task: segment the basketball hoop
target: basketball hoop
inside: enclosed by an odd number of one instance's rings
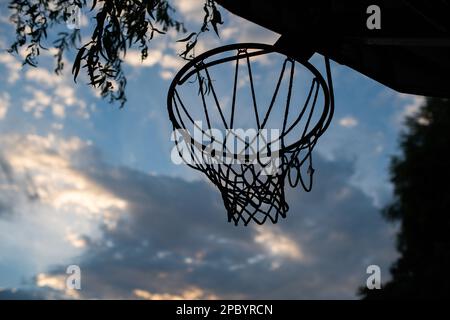
[[[314,171],[312,157],[312,152],[319,138],[329,126],[334,110],[334,100],[329,60],[325,57],[326,81],[319,71],[308,61],[296,60],[282,53],[272,45],[245,43],[220,47],[199,55],[182,68],[175,77],[170,87],[167,100],[169,116],[176,134],[175,141],[177,153],[187,165],[204,173],[219,190],[228,214],[228,221],[247,225],[252,221],[261,224],[269,220],[276,224],[280,217],[285,218],[289,208],[285,198],[284,186],[287,181],[292,188],[301,183],[304,190],[311,191]],[[272,69],[278,65],[282,70],[274,74]],[[273,80],[274,87],[269,93],[267,87]]]

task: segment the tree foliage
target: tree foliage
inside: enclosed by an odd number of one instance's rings
[[[393,158],[391,162],[391,180],[394,186],[394,202],[384,210],[384,216],[391,221],[398,222],[400,226],[397,241],[397,245],[400,256],[391,269],[392,279],[380,290],[364,290],[363,295],[367,298],[419,298],[448,297],[450,290],[450,280],[447,275],[450,270],[450,109],[450,100],[428,98],[426,104],[417,115],[407,120],[407,130],[401,137],[401,145],[402,155]]]
[[[75,81],[83,68],[89,79],[89,84],[100,89],[103,97],[109,97],[111,101],[118,101],[122,107],[126,101],[125,89],[127,81],[122,68],[123,59],[128,48],[136,47],[140,49],[142,59],[146,59],[148,55],[149,45],[155,34],[164,34],[170,29],[185,33],[187,32],[183,22],[174,18],[175,10],[168,0],[91,0],[89,9],[95,14],[95,25],[90,39],[85,43],[81,43],[80,30],[59,32],[53,44],[57,50],[55,55],[56,61],[55,72],[59,73],[64,69],[63,58],[64,52],[71,48],[77,48],[78,52],[73,63],[72,71]],[[66,22],[69,14],[67,9],[73,6],[84,8],[88,5],[87,0],[10,0],[9,5],[11,12],[10,20],[15,24],[16,38],[9,51],[17,53],[22,46],[26,48],[25,64],[35,67],[41,50],[47,50],[45,42],[51,29]],[[193,55],[193,50],[200,35],[211,27],[218,34],[217,24],[222,24],[222,19],[214,0],[205,0],[203,8],[205,14],[203,24],[199,30],[180,40],[186,43],[186,49],[179,55],[185,59],[191,59]],[[117,83],[117,88],[113,88],[113,83]]]

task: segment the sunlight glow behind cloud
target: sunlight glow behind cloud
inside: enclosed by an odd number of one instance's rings
[[[179,294],[161,293],[152,293],[148,291],[139,289],[135,289],[133,292],[136,297],[141,299],[148,300],[203,300],[207,299],[208,300],[214,300],[219,298],[215,295],[211,294],[207,294],[201,289],[197,287],[192,287],[183,291]]]
[[[6,255],[0,264],[15,261],[24,268],[47,268],[57,261],[62,262],[79,254],[86,248],[87,240],[96,241],[101,238],[102,228],[110,230],[116,227],[118,219],[126,218],[127,203],[99,185],[77,167],[78,154],[89,152],[89,143],[76,138],[63,139],[52,134],[46,136],[13,134],[0,136],[1,151],[0,158],[0,198],[1,210],[0,215],[7,214],[15,219],[9,220],[0,220],[0,250]],[[7,254],[11,252],[28,252],[17,256]]]
[[[10,136],[0,138],[2,145],[6,146],[5,158],[17,174],[29,175],[32,179],[37,197],[44,203],[57,210],[70,210],[91,215],[100,215],[111,210],[117,210],[121,211],[126,209],[126,202],[113,196],[92,182],[75,168],[71,162],[72,155],[88,145],[76,137],[68,140],[63,140],[51,134],[45,137],[35,135],[21,136]]]
[[[301,248],[300,249],[300,244],[289,238],[289,236],[282,233],[280,230],[276,231],[272,226],[272,228],[264,227],[264,226],[256,229],[257,234],[254,239],[256,243],[260,244],[269,254],[275,257],[287,258],[296,261],[304,261],[305,257],[303,252]]]
[[[80,296],[77,290],[69,289],[66,286],[66,277],[63,275],[49,275],[41,273],[36,276],[36,285],[39,287],[45,287],[50,288],[57,291],[61,291],[67,298],[75,299],[79,299]]]

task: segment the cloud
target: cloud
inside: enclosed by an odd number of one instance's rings
[[[204,5],[204,0],[175,0],[174,5],[175,9],[187,20],[195,23],[201,25],[202,21],[203,23],[204,12],[202,9]]]
[[[66,276],[60,275],[55,276],[53,275],[49,275],[42,273],[36,276],[35,282],[38,288],[49,288],[61,293],[67,299],[80,299],[79,291],[72,289],[68,289],[66,285]]]
[[[25,76],[26,79],[43,85],[48,87],[52,87],[62,82],[63,78],[58,76],[44,68],[31,68],[26,71]]]
[[[400,104],[400,109],[395,115],[394,121],[396,126],[398,127],[402,126],[407,118],[415,116],[419,111],[421,107],[425,104],[426,99],[425,97],[395,92],[396,102]],[[422,121],[425,125],[427,120],[419,117],[418,122]]]
[[[186,289],[179,294],[159,293],[152,293],[148,291],[139,289],[135,289],[133,292],[136,298],[147,300],[200,300],[198,299],[205,300],[210,300],[217,299],[216,295],[210,294],[206,294],[202,289],[195,287]]]
[[[24,112],[30,112],[37,118],[41,118],[48,108],[56,118],[63,119],[66,115],[66,109],[70,107],[74,108],[75,114],[83,118],[88,118],[87,106],[84,100],[78,96],[74,87],[72,77],[66,69],[60,76],[46,68],[53,60],[54,48],[47,50],[43,50],[40,59],[40,64],[38,68],[24,68],[22,71],[22,66],[17,57],[5,52],[0,53],[0,64],[3,64],[7,70],[7,79],[9,84],[15,84],[20,78],[22,74],[24,80],[21,84],[21,95],[17,100],[21,101]],[[64,59],[66,65],[70,63]],[[10,94],[14,97],[13,93]]]
[[[31,94],[31,97],[24,98],[22,99],[23,109],[26,112],[32,112],[35,118],[42,118],[45,111],[49,108],[55,118],[64,119],[66,115],[66,107],[76,107],[75,114],[83,118],[89,118],[89,114],[87,111],[87,106],[85,101],[77,97],[75,87],[74,89],[73,84],[69,84],[67,77],[61,76],[50,72],[44,68],[29,69],[25,75],[26,79],[33,84],[25,87],[25,90]],[[39,88],[35,86],[39,84]]]
[[[171,50],[165,50],[170,41],[176,41],[171,37],[169,36],[164,39],[154,39],[155,43],[153,43],[146,59],[142,60],[141,52],[137,50],[132,50],[128,51],[125,57],[124,62],[128,65],[134,68],[151,67],[159,66],[162,70],[158,73],[163,80],[171,80],[174,76],[174,72],[176,72],[183,67],[186,62],[177,54],[182,51],[177,51],[173,49],[176,47],[181,47],[172,45]]]
[[[163,68],[172,70],[177,71],[183,67],[186,62],[178,56],[170,55],[164,55],[160,63]]]
[[[176,71],[180,69],[186,62],[186,61],[182,59],[175,53],[171,54],[163,54],[163,52],[157,49],[152,49],[149,53],[148,57],[146,59],[142,60],[140,51],[133,50],[128,52],[126,56],[124,62],[133,67],[151,67],[156,65],[160,65],[164,69],[168,69]]]
[[[165,70],[167,71],[161,71],[160,74],[161,78],[165,80],[170,80],[174,78],[175,74],[173,72],[169,71]]]
[[[253,23],[232,14],[223,8],[220,8],[225,23],[219,27],[220,38],[216,36],[215,32],[211,31],[201,34],[193,51],[196,56],[206,51],[226,44],[242,42],[255,42],[273,44],[278,39],[279,35],[273,32]],[[179,54],[185,50],[186,42],[176,42],[184,36],[170,30],[164,38],[159,38],[152,40],[152,46],[147,59],[142,61],[140,52],[135,50],[128,52],[124,62],[134,67],[144,66],[149,67],[158,65],[163,69],[159,74],[163,80],[170,80],[175,72],[179,71],[184,65],[186,61],[180,58]],[[204,19],[203,0],[175,0],[174,7],[181,16],[181,20],[185,21],[190,32],[198,30],[202,24]],[[269,64],[268,55],[255,58],[254,60],[265,64]]]
[[[7,74],[7,81],[9,84],[13,84],[17,82],[18,81],[20,77],[20,73],[22,69],[22,64],[12,55],[8,53],[4,52],[0,54],[0,63],[4,64],[4,65],[8,71]]]
[[[338,122],[340,126],[347,128],[352,128],[358,125],[358,120],[355,118],[351,116],[347,116],[342,118]]]
[[[54,67],[56,48],[50,46],[48,49],[40,51],[38,68],[23,66],[22,62],[25,58],[27,54],[27,46],[19,48],[17,55],[10,54],[5,51],[0,53],[0,66],[6,69],[6,78],[9,84],[17,84],[18,79],[22,80],[19,86],[12,88],[10,93],[14,101],[19,100],[24,111],[32,113],[35,118],[42,118],[45,112],[49,110],[53,116],[59,119],[64,119],[68,113],[67,108],[72,108],[73,114],[85,119],[89,117],[86,103],[77,92],[74,87],[73,77],[69,68],[65,68],[59,76],[53,71]],[[0,38],[0,47],[8,47],[13,41],[10,37]],[[62,61],[64,65],[71,65],[71,62],[64,56]],[[87,23],[86,17],[82,17],[82,25]],[[4,29],[8,29],[13,26],[8,22]],[[14,93],[19,93],[19,97],[15,100]]]
[[[9,108],[10,104],[10,96],[8,93],[4,92],[0,94],[0,120],[4,119]]]
[[[77,168],[78,164],[88,168],[90,150],[89,143],[76,138],[61,139],[53,135],[42,136],[34,135],[7,134],[0,137],[0,249],[2,256],[0,263],[0,283],[4,286],[9,284],[15,286],[24,278],[40,273],[55,264],[64,264],[80,254],[89,244],[101,238],[102,229],[108,230],[116,227],[119,218],[126,218],[127,204],[125,200],[116,197],[92,180],[82,171]]]
[[[6,150],[3,157],[14,170],[15,174],[31,175],[33,179],[35,192],[40,201],[58,210],[70,209],[91,214],[103,214],[109,210],[122,210],[126,208],[125,202],[112,196],[94,183],[81,172],[74,168],[71,157],[84,149],[88,148],[89,144],[75,137],[67,140],[61,139],[50,133],[48,136],[28,135],[24,136],[10,135],[0,139],[2,144]],[[51,174],[47,171],[51,167]]]
[[[87,246],[88,242],[83,236],[80,236],[80,235],[73,232],[69,231],[66,236],[65,240],[67,240],[73,247],[78,248],[84,248]]]
[[[275,225],[235,227],[226,222],[226,213],[217,190],[204,182],[188,182],[175,178],[150,175],[123,167],[119,168],[107,165],[88,143],[76,138],[66,140],[51,136],[2,137],[4,159],[9,165],[16,189],[21,190],[19,182],[27,171],[36,194],[34,207],[44,206],[47,210],[38,215],[40,222],[35,232],[50,232],[65,240],[64,246],[48,244],[47,251],[58,252],[63,248],[71,253],[63,259],[52,257],[53,263],[35,274],[34,283],[37,288],[50,290],[50,295],[56,291],[63,295],[68,295],[60,286],[65,267],[62,261],[79,264],[82,271],[82,285],[81,298],[142,298],[147,299],[170,298],[176,299],[197,298],[353,298],[359,286],[364,285],[366,265],[378,263],[385,271],[395,256],[393,241],[393,229],[384,223],[369,197],[348,182],[354,171],[353,164],[342,160],[328,161],[316,156],[316,185],[310,194],[297,189],[286,189],[290,209],[287,219]],[[20,229],[16,226],[15,236],[9,241],[1,240],[6,257],[14,256],[11,249],[20,247],[24,240],[17,236]],[[7,208],[17,207],[19,202],[7,196],[1,200]],[[61,224],[57,217],[66,221],[75,216],[78,223]],[[11,223],[7,229],[0,224],[2,238],[11,231]],[[83,227],[84,218],[89,218],[91,228]],[[21,248],[23,253],[33,249],[26,246]],[[22,203],[18,209],[23,211],[25,207]],[[2,271],[6,277],[11,272]],[[100,229],[92,230],[92,224]],[[74,251],[82,255],[74,257]]]
[[[298,243],[289,237],[283,234],[282,230],[275,230],[275,228],[262,227],[257,229],[257,233],[254,239],[256,243],[260,244],[270,255],[277,257],[283,257],[297,261],[302,261],[305,259],[303,251]]]
[[[68,297],[63,296],[60,291],[52,290],[48,288],[40,289],[42,288],[36,289],[30,289],[32,288],[24,289],[19,289],[15,288],[9,289],[0,289],[0,300],[32,300],[55,299],[63,299]]]
[[[236,228],[226,222],[226,215],[219,192],[205,182],[187,182],[181,179],[148,174],[144,172],[108,164],[88,141],[43,134],[18,134],[2,136],[0,142],[0,248],[0,282],[3,287],[18,288],[0,291],[0,297],[67,297],[63,281],[65,268],[69,264],[79,264],[82,269],[82,298],[206,299],[214,298],[353,298],[357,288],[365,283],[365,267],[370,263],[380,264],[384,273],[395,255],[392,230],[382,220],[372,200],[349,182],[355,171],[353,162],[347,162],[338,156],[329,161],[317,156],[315,167],[317,174],[313,191],[307,194],[300,190],[286,189],[290,209],[287,220],[283,220],[277,225],[253,226]],[[70,78],[58,77],[48,70],[29,69],[24,74],[24,83],[33,89],[20,91],[30,98],[29,112],[44,116],[50,112],[58,119],[67,118],[71,106],[76,106],[79,98]],[[252,24],[240,22],[239,18],[228,16],[219,40],[212,31],[202,39],[197,53],[228,42],[247,41],[273,43],[278,36]],[[129,51],[126,62],[133,68],[157,66],[156,71],[163,79],[171,79],[184,62],[175,55],[179,52],[165,42],[141,64],[139,51]],[[201,4],[197,7],[194,2],[184,1],[184,6],[192,6],[202,16]],[[22,279],[30,279],[32,288],[24,291]]]
[[[52,101],[52,97],[45,92],[45,91],[29,87],[25,89],[32,94],[31,99],[27,99],[23,104],[23,110],[26,112],[32,112],[35,118],[42,118],[44,110],[49,107]]]

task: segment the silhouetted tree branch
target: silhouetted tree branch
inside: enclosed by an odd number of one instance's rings
[[[75,47],[78,51],[71,70],[76,81],[81,69],[85,69],[89,79],[89,84],[100,89],[103,97],[109,97],[111,101],[118,101],[122,107],[126,101],[125,89],[127,81],[122,68],[122,61],[128,48],[136,46],[140,49],[142,59],[146,59],[148,55],[149,45],[155,34],[164,34],[170,29],[174,29],[178,32],[187,32],[183,22],[174,18],[175,10],[168,0],[92,0],[89,9],[95,13],[95,25],[93,33],[87,43],[81,43],[80,30],[58,33],[53,45],[57,49],[55,73],[59,73],[64,69],[63,58],[64,51]],[[25,64],[35,67],[41,50],[46,50],[45,44],[49,31],[54,27],[67,21],[69,7],[74,6],[84,8],[88,5],[86,0],[10,0],[9,7],[12,12],[10,18],[16,28],[16,38],[9,51],[17,53],[20,47],[26,47]],[[186,59],[192,58],[192,51],[196,44],[199,36],[211,27],[218,33],[217,25],[222,23],[221,15],[215,4],[214,0],[205,0],[203,8],[205,14],[204,21],[198,32],[192,32],[187,38],[179,40],[186,42],[186,49],[179,55]],[[117,83],[118,88],[113,89],[113,82]]]

